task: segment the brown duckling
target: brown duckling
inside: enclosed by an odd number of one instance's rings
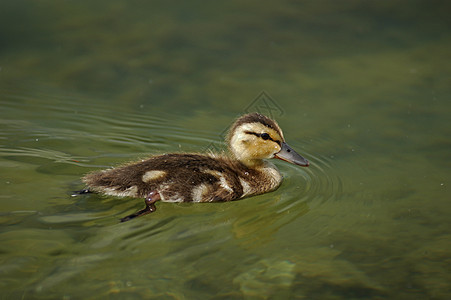
[[[301,166],[308,166],[309,162],[285,143],[282,131],[275,121],[259,113],[251,113],[239,117],[230,128],[227,139],[231,155],[178,153],[153,156],[148,159],[111,169],[89,173],[83,179],[89,189],[84,191],[95,192],[115,196],[145,198],[146,208],[124,218],[120,221],[125,221],[155,211],[155,202],[159,200],[167,202],[205,202],[230,201],[275,190],[281,184],[282,176],[276,166],[263,159],[277,158]]]

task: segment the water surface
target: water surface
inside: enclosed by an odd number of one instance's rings
[[[235,2],[186,2],[92,1],[88,3],[39,1],[2,1],[0,8],[0,223],[1,297],[6,299],[153,298],[178,299],[229,298],[283,299],[296,298],[329,299],[380,298],[447,299],[451,296],[450,175],[450,37],[449,4],[444,1],[405,1]],[[277,119],[289,144],[312,162],[308,169],[276,161],[285,181],[276,192],[229,203],[197,204],[158,203],[158,212],[123,224],[118,219],[143,207],[143,200],[92,195],[72,196],[72,191],[83,188],[80,178],[87,173],[163,152],[224,150],[223,135],[235,117],[249,111],[259,111]]]

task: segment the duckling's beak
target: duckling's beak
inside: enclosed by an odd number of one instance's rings
[[[277,153],[275,155],[276,158],[295,164],[301,166],[308,167],[309,163],[307,159],[306,159],[300,155],[284,142],[282,142],[281,146],[281,150]]]

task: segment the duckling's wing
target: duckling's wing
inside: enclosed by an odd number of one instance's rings
[[[199,202],[228,201],[240,198],[243,192],[238,176],[226,159],[196,154],[165,154],[167,155],[156,156],[143,161],[116,168],[88,174],[82,179],[88,186],[93,191],[115,196],[144,197],[151,191],[158,191],[163,201],[178,202]]]

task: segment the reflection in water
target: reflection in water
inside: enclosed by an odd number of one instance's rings
[[[308,210],[308,206],[305,202],[294,199],[283,201],[282,202],[279,195],[278,195],[269,200],[265,200],[266,203],[259,203],[260,201],[255,201],[255,207],[250,206],[243,209],[240,214],[234,222],[232,228],[235,238],[237,238],[241,245],[249,248],[266,246],[269,242],[273,241],[275,235],[281,227],[306,213]],[[290,207],[286,207],[291,201],[299,201],[297,205],[290,205]]]

